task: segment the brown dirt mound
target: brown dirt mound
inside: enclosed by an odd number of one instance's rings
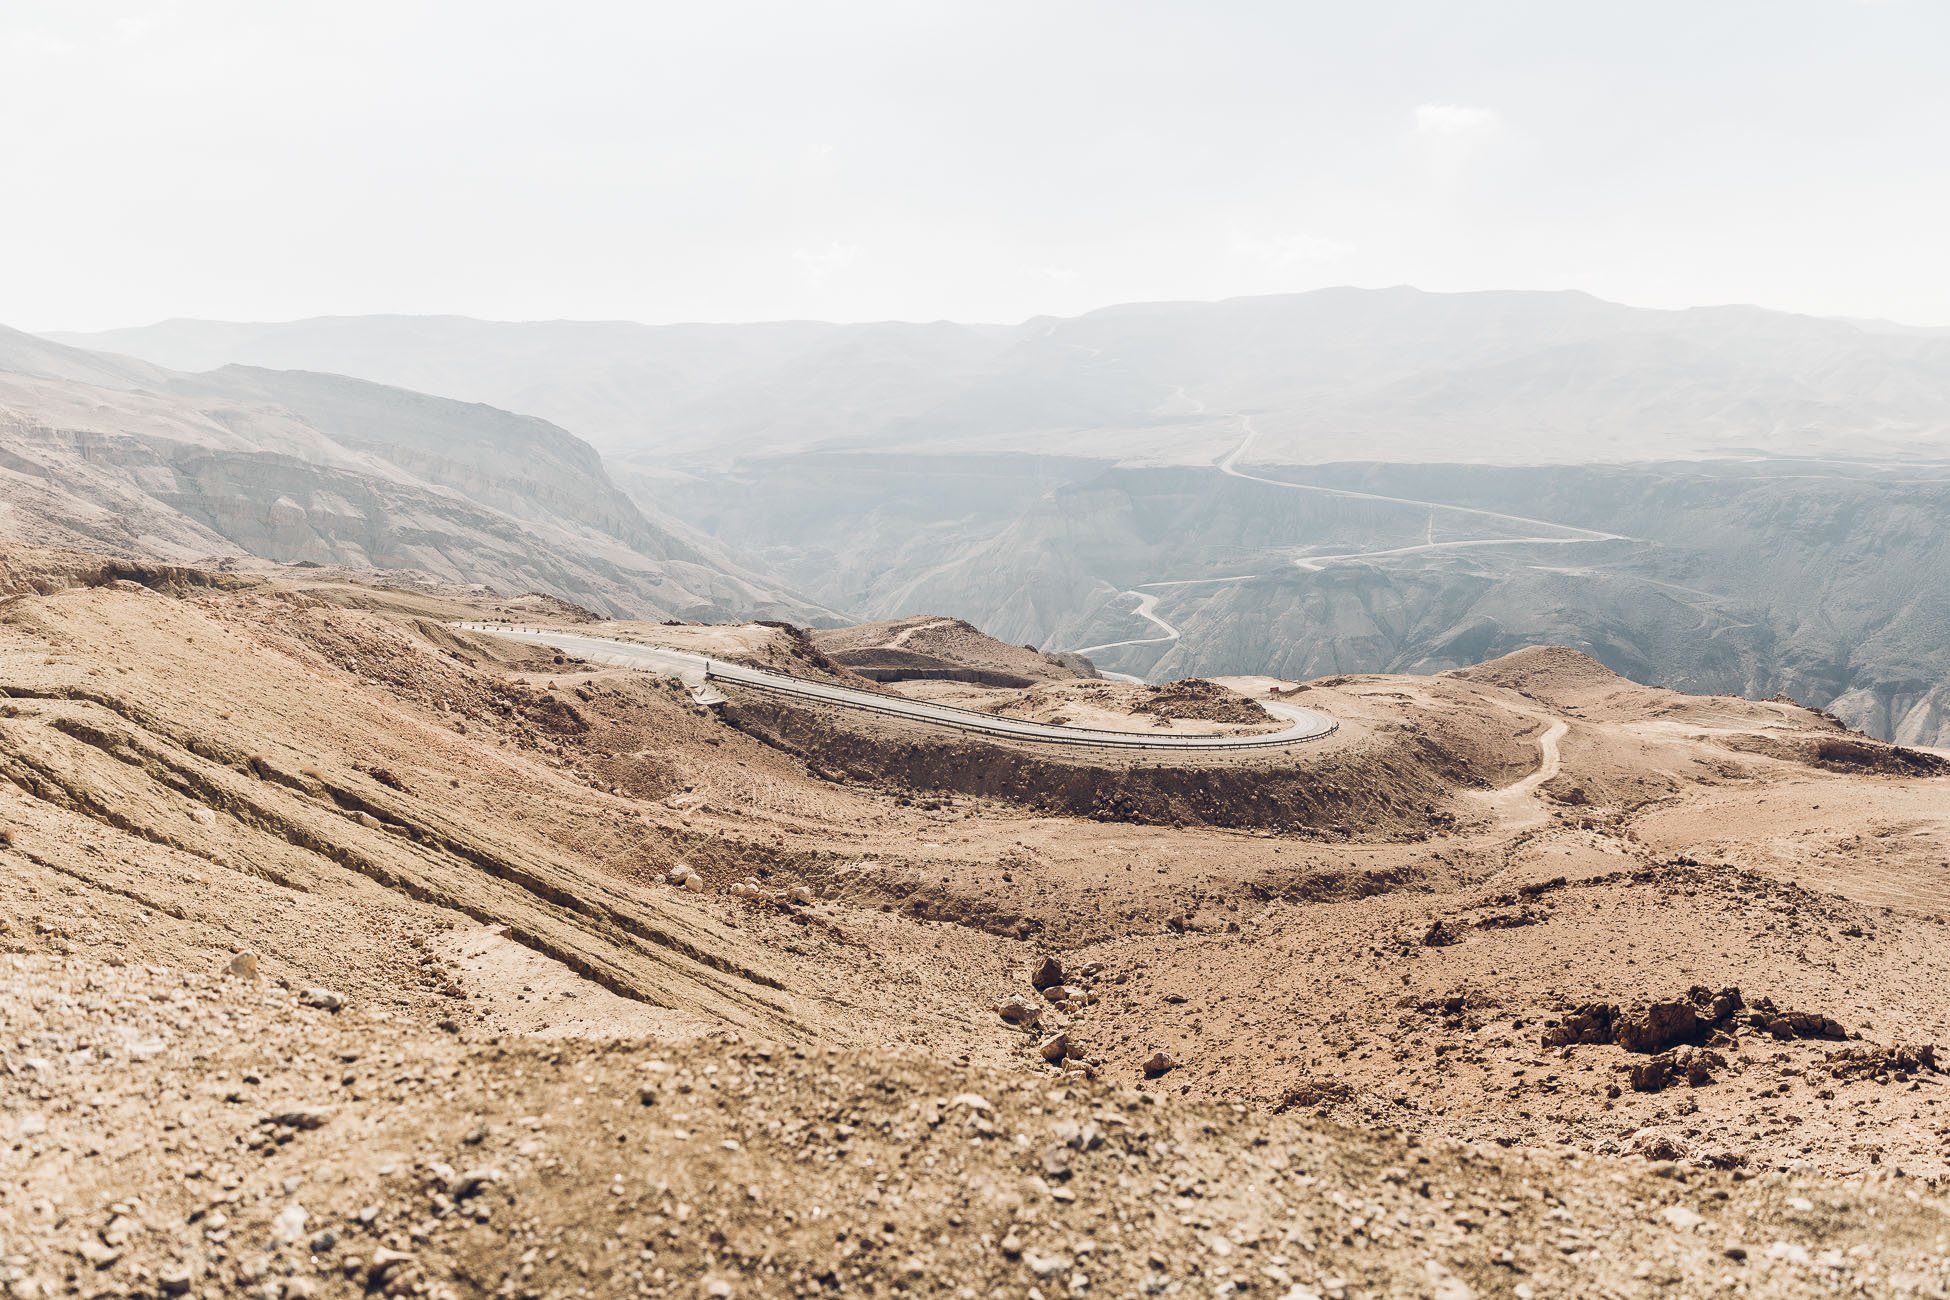
[[[1848,736],[1821,739],[1812,746],[1812,763],[1832,771],[1861,772],[1900,776],[1934,776],[1950,772],[1950,761],[1937,755],[1859,737]]]
[[[46,595],[72,587],[102,587],[122,582],[164,593],[179,593],[195,589],[233,590],[248,585],[246,580],[196,568],[5,544],[0,546],[0,597],[28,594]]]
[[[1260,704],[1216,683],[1196,678],[1189,678],[1149,688],[1148,697],[1134,706],[1134,711],[1175,719],[1235,723],[1265,723],[1272,718]]]
[[[934,656],[907,650],[881,648],[832,652],[831,658],[848,669],[875,682],[924,681],[945,681],[960,682],[1000,689],[1026,689],[1034,684],[1033,679],[1018,674],[965,665]]]
[[[1447,808],[1456,790],[1481,784],[1468,755],[1426,734],[1406,731],[1369,750],[1219,751],[1214,756],[1146,755],[971,741],[890,719],[870,719],[732,686],[727,717],[739,728],[807,761],[812,770],[834,780],[891,784],[905,789],[1000,799],[1037,810],[1098,819],[1155,824],[1262,828],[1323,834],[1391,837],[1424,836],[1454,820]]]
[[[959,668],[1023,679],[1022,684],[1073,679],[1080,675],[1075,664],[1028,647],[999,642],[963,620],[936,616],[918,616],[813,632],[818,647],[837,658],[864,651],[887,650],[921,655]]]
[[[1578,704],[1596,694],[1606,694],[1623,689],[1643,689],[1582,652],[1561,646],[1547,645],[1528,647],[1478,665],[1452,670],[1443,676],[1519,690],[1548,704]]]

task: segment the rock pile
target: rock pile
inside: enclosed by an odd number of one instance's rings
[[[1826,1065],[1837,1078],[1874,1078],[1880,1080],[1893,1075],[1898,1081],[1907,1081],[1913,1074],[1939,1071],[1934,1044],[1900,1044],[1892,1046],[1859,1044],[1845,1047],[1828,1055]]]
[[[1081,1011],[1098,1001],[1098,996],[1080,981],[1099,973],[1102,968],[1093,962],[1071,972],[1058,955],[1050,954],[1039,958],[1030,971],[1030,984],[1043,998],[1043,1004],[1021,994],[1009,995],[993,1007],[1003,1021],[1031,1033],[1044,1035],[1036,1042],[1037,1053],[1046,1063],[1094,1076],[1101,1063],[1078,1054],[1069,1035],[1066,1017]]]
[[[1638,1092],[1658,1092],[1681,1079],[1695,1088],[1712,1082],[1712,1071],[1725,1069],[1727,1062],[1721,1054],[1710,1049],[1690,1046],[1682,1046],[1662,1052],[1632,1066],[1630,1072],[1631,1087]]]
[[[1614,1043],[1633,1053],[1654,1054],[1682,1045],[1705,1046],[1718,1038],[1729,1044],[1740,1027],[1765,1032],[1777,1038],[1846,1038],[1842,1024],[1822,1013],[1782,1010],[1765,997],[1746,1004],[1738,988],[1710,989],[1696,985],[1680,998],[1628,1009],[1609,1003],[1584,1003],[1556,1024],[1548,1024],[1541,1043],[1547,1048],[1586,1044]]]
[[[1585,1003],[1557,1022],[1547,1022],[1541,1042],[1547,1048],[1609,1044],[1652,1058],[1630,1066],[1630,1083],[1635,1092],[1657,1092],[1680,1081],[1696,1087],[1712,1082],[1716,1073],[1728,1068],[1727,1058],[1714,1048],[1734,1049],[1741,1029],[1779,1039],[1845,1039],[1849,1035],[1841,1023],[1824,1013],[1782,1009],[1765,996],[1746,1003],[1737,987],[1712,990],[1696,985],[1679,998],[1628,1009],[1609,1003]],[[1935,1070],[1933,1045],[1886,1048],[1866,1044],[1829,1055],[1830,1069],[1839,1077],[1899,1075],[1904,1078],[1923,1069]]]

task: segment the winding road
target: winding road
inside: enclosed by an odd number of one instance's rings
[[[1235,416],[1244,435],[1238,444],[1211,464],[1221,473],[1244,480],[1290,490],[1391,504],[1424,507],[1430,511],[1424,543],[1361,552],[1297,557],[1290,562],[1303,571],[1318,572],[1332,564],[1456,549],[1536,545],[1556,545],[1632,540],[1624,536],[1473,507],[1272,479],[1238,470],[1237,463],[1260,434],[1250,415]],[[1181,639],[1180,630],[1155,613],[1159,597],[1148,593],[1160,588],[1241,581],[1257,575],[1232,576],[1143,583],[1120,593],[1137,599],[1135,615],[1160,629],[1160,635],[1126,639],[1076,648],[1073,653],[1085,654],[1122,647],[1171,643]],[[1439,510],[1512,524],[1555,530],[1555,534],[1439,541],[1434,539],[1435,515]],[[1200,413],[1206,405],[1180,386],[1175,386],[1170,397],[1197,403]]]
[[[1083,654],[1123,646],[1163,643],[1178,640],[1181,634],[1177,628],[1155,614],[1158,596],[1136,589],[1119,594],[1136,596],[1138,604],[1133,613],[1161,629],[1161,635],[1150,637],[1129,639],[1077,648],[1073,653]]]
[[[1078,648],[1071,653],[1086,654],[1095,651],[1130,645],[1155,644],[1179,640],[1181,631],[1155,613],[1159,597],[1148,593],[1153,589],[1243,581],[1256,575],[1247,574],[1207,578],[1173,580],[1142,584],[1138,587],[1118,594],[1134,596],[1138,603],[1133,613],[1161,629],[1162,635],[1153,637],[1130,639]]]
[[[646,670],[681,679],[696,692],[709,690],[712,682],[722,682],[1001,739],[1086,747],[1183,751],[1269,748],[1314,740],[1334,733],[1339,724],[1322,713],[1273,700],[1259,700],[1265,710],[1289,724],[1278,732],[1245,735],[1184,735],[1114,732],[1033,722],[823,683],[675,650],[554,629],[462,622],[455,627],[547,646],[590,661]]]

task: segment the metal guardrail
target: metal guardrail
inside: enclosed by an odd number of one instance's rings
[[[1057,735],[1046,732],[1021,732],[913,713],[893,706],[856,698],[841,699],[798,691],[775,682],[719,675],[716,680],[786,695],[803,702],[821,703],[873,712],[915,723],[930,724],[997,739],[1072,746],[1165,752],[1196,752],[1280,747],[1307,743],[1329,737],[1339,730],[1339,722],[1329,717],[1327,729],[1304,736],[1273,735],[1227,739],[1220,736],[1180,737],[1153,736],[1073,729],[1073,735]],[[983,714],[946,705],[935,707],[984,718]]]
[[[701,660],[704,679],[778,693],[799,700],[876,713],[910,722],[943,726],[996,739],[1091,748],[1189,752],[1270,748],[1309,743],[1338,733],[1340,722],[1326,715],[1327,728],[1302,737],[1277,733],[1228,739],[1218,735],[1190,737],[1116,733],[1080,728],[1061,728],[1054,724],[1028,724],[1066,731],[1070,734],[1018,731],[995,725],[995,716],[957,706],[926,702],[929,710],[966,716],[968,723],[904,709],[851,688],[818,683],[796,683],[796,679],[743,665],[732,665],[732,672],[714,671],[709,657],[695,656]],[[461,628],[486,632],[504,631],[530,635],[583,635],[552,628],[460,623]],[[645,651],[684,655],[692,653],[643,644]],[[816,692],[800,688],[805,685],[821,687]],[[640,666],[618,661],[618,666]]]

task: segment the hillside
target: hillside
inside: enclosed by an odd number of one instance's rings
[[[0,1227],[14,1291],[281,1287],[281,1294],[527,1289],[925,1289],[1205,1287],[1251,1275],[1286,1293],[1500,1293],[1516,1275],[1539,1294],[1701,1289],[1730,1273],[1756,1295],[1826,1294],[1838,1274],[1875,1294],[1939,1286],[1942,992],[1944,760],[1868,741],[1805,709],[1642,688],[1568,650],[1534,650],[1448,676],[1340,676],[1297,685],[1342,731],[1282,758],[1145,765],[1110,753],[1075,788],[1176,788],[1201,817],[1150,825],[1046,804],[1070,779],[1046,757],[1000,744],[935,767],[903,761],[942,741],[870,715],[784,717],[756,698],[704,710],[674,684],[447,627],[452,618],[536,620],[537,608],[325,578],[234,576],[9,547],[0,566],[0,822],[10,888],[0,895],[0,1011],[14,1030],[0,1055]],[[1291,790],[1286,825],[1241,833],[1267,788]],[[981,790],[981,774],[1041,763],[1041,779]]]
[[[247,555],[271,560],[419,571],[445,581],[479,583],[509,594],[538,589],[612,614],[780,614],[816,619],[824,611],[742,570],[680,524],[655,522],[613,486],[589,446],[543,420],[336,376],[230,368],[190,376],[0,331],[0,525],[15,539],[176,561]]]

